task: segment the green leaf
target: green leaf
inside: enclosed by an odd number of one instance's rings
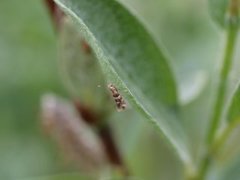
[[[209,8],[210,14],[215,22],[221,27],[225,27],[226,23],[226,14],[228,6],[229,0],[210,0],[208,1],[209,3]]]
[[[170,141],[177,151],[180,157],[184,162],[189,163],[190,159],[188,149],[188,140],[178,117],[178,105],[175,81],[168,62],[163,54],[152,39],[150,35],[139,22],[136,18],[117,2],[112,0],[55,0],[63,10],[72,16],[78,23],[80,29],[93,48],[108,79],[108,83],[113,83],[123,94],[128,96],[128,100],[140,111],[160,128],[164,134]]]
[[[63,82],[71,95],[72,95],[74,99],[79,99],[82,105],[89,107],[99,114],[101,114],[101,116],[104,120],[111,119],[111,124],[114,128],[114,133],[118,138],[118,143],[122,149],[123,153],[128,154],[132,150],[135,145],[143,127],[143,122],[142,117],[132,110],[130,110],[119,113],[115,112],[115,103],[110,97],[108,90],[106,88],[107,86],[101,69],[98,61],[93,53],[91,49],[87,44],[83,36],[77,30],[75,25],[69,17],[63,17],[61,24],[61,28],[59,34],[59,61],[61,72],[63,78]]]

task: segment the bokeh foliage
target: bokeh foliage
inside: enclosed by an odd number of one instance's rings
[[[63,86],[58,72],[57,55],[57,38],[42,0],[33,1],[27,0],[23,2],[14,0],[2,0],[0,4],[0,78],[1,82],[0,91],[0,143],[0,179],[14,179],[46,176],[60,172],[65,172],[75,169],[64,165],[56,148],[44,135],[41,129],[39,119],[39,100],[42,94],[49,91],[68,97],[68,93]],[[190,147],[193,157],[197,158],[203,144],[204,135],[206,128],[206,123],[210,114],[209,110],[212,100],[208,94],[214,94],[215,83],[213,83],[215,70],[218,68],[222,50],[220,43],[222,42],[222,33],[212,23],[208,13],[207,2],[194,0],[163,0],[159,1],[151,0],[147,1],[135,0],[122,0],[121,2],[128,8],[135,11],[152,32],[156,41],[168,55],[173,67],[179,87],[180,100],[183,106],[182,115],[184,120],[183,125],[190,139],[192,146]],[[121,150],[126,156],[126,160],[136,176],[151,179],[157,178],[174,179],[181,176],[182,166],[176,156],[159,136],[155,129],[134,116],[130,122],[131,112],[127,118],[120,120],[118,114],[113,115],[111,122]],[[131,144],[132,148],[126,148],[125,140],[129,134],[125,134],[125,127],[130,128],[140,121],[144,124],[142,129],[136,130],[138,135]],[[65,175],[41,179],[65,179]],[[237,82],[234,78],[239,74],[236,69],[232,81]],[[169,169],[177,173],[169,173]]]

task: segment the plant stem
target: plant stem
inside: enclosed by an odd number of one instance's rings
[[[223,110],[225,97],[227,84],[228,75],[231,68],[232,63],[233,59],[233,54],[236,41],[237,37],[237,29],[233,27],[233,28],[230,27],[227,33],[227,40],[225,52],[224,60],[220,75],[220,80],[217,92],[216,100],[215,104],[213,117],[211,121],[211,126],[208,134],[207,141],[208,145],[211,145],[213,140],[214,140],[217,128],[218,128],[222,113]]]
[[[203,161],[200,168],[199,174],[197,180],[204,180],[207,174],[207,169],[208,171],[209,166],[211,163],[211,157],[209,153],[207,153],[207,154],[203,160]]]
[[[213,155],[224,143],[231,132],[235,124],[231,125],[228,126],[223,133],[221,137],[220,135],[219,141],[214,142],[216,135],[218,127],[219,129],[219,124],[221,120],[222,112],[223,112],[225,99],[228,80],[229,72],[230,72],[233,60],[234,52],[235,47],[238,33],[238,6],[239,0],[232,0],[230,1],[229,12],[228,26],[227,33],[227,37],[223,62],[220,73],[219,83],[217,91],[216,99],[213,111],[213,115],[210,123],[210,128],[207,135],[207,151],[200,167],[198,179],[200,180],[204,180],[206,176],[207,171],[212,161]]]
[[[220,146],[224,143],[230,133],[232,129],[231,127],[229,131],[229,129],[223,132],[223,138],[215,145],[214,141],[221,117],[223,110],[227,84],[228,75],[231,68],[231,66],[233,58],[233,54],[236,41],[237,37],[237,29],[235,28],[229,28],[227,35],[227,40],[224,59],[223,65],[221,70],[219,87],[218,85],[217,97],[214,108],[213,117],[211,121],[211,125],[207,139],[208,150],[203,160],[200,168],[198,180],[204,180],[209,166],[210,166],[212,159],[213,152],[217,151]]]
[[[234,128],[236,128],[240,123],[239,121],[234,121],[227,126],[219,137],[220,138],[217,138],[211,147],[210,147],[208,152],[204,159],[200,169],[199,178],[197,179],[201,180],[204,180],[206,175],[206,172],[211,162],[211,158],[216,155],[217,151],[222,148],[222,147],[232,132]]]

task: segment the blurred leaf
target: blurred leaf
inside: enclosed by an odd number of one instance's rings
[[[98,61],[90,46],[87,43],[81,33],[77,30],[75,25],[70,18],[64,17],[61,23],[62,24],[61,29],[59,35],[59,61],[61,73],[63,80],[66,87],[75,100],[79,100],[83,106],[91,108],[96,113],[100,114],[100,116],[105,115],[105,117],[114,110],[115,105],[109,94],[105,80],[105,78]]]
[[[47,94],[42,97],[41,105],[41,109],[42,123],[45,130],[54,140],[58,145],[60,150],[62,150],[66,159],[68,160],[81,170],[86,172],[90,171],[95,172],[103,170],[107,166],[108,162],[105,152],[104,147],[101,141],[93,129],[80,117],[76,111],[74,106],[70,102],[55,95],[51,94]]]
[[[206,72],[199,70],[200,71],[196,71],[196,73],[191,76],[189,76],[182,78],[182,82],[180,84],[180,101],[182,105],[185,105],[191,102],[197,98],[203,91],[207,84],[208,77],[207,76]]]
[[[132,171],[135,176],[140,177],[144,180],[153,180],[157,179],[162,180],[178,180],[183,179],[184,170],[184,166],[176,156],[171,150],[171,147],[161,141],[161,137],[158,136],[158,134],[150,124],[145,124],[143,130],[138,139],[137,144],[127,158],[129,159],[128,164],[129,162],[129,167]],[[169,173],[169,169],[173,173]]]
[[[119,147],[125,156],[127,156],[131,154],[137,143],[137,142],[141,135],[144,131],[146,124],[142,116],[133,110],[129,110],[119,113],[115,113],[110,116],[110,122],[114,132],[114,134],[119,145]]]
[[[42,174],[59,170],[63,163],[56,157],[58,154],[46,138],[43,137],[39,123],[38,111],[39,109],[39,97],[47,90],[64,94],[59,81],[56,65],[56,52],[55,43],[56,39],[45,8],[42,1],[37,1],[27,0],[23,3],[13,0],[0,1],[0,22],[1,26],[0,31],[0,79],[1,83],[0,90],[0,112],[1,116],[0,127],[0,152],[1,156],[0,165],[0,179],[20,179],[21,177],[32,176],[38,174]]]
[[[99,59],[104,71],[108,78],[109,82],[114,83],[117,87],[128,95],[130,101],[143,113],[156,124],[175,147],[182,160],[189,163],[190,159],[187,147],[188,143],[180,122],[177,118],[178,106],[175,82],[168,63],[164,56],[150,36],[137,20],[125,9],[121,5],[114,1],[107,0],[103,1],[93,0],[83,0],[79,1],[75,0],[70,1],[60,0],[55,0],[63,9],[77,20],[80,26],[80,30],[82,31],[94,50]]]
[[[240,158],[239,156],[235,158],[234,161],[226,165],[221,167],[218,169],[217,169],[215,177],[213,176],[212,180],[227,180],[225,179],[234,180],[239,180],[240,174]]]
[[[216,24],[217,23],[220,27],[224,27],[226,24],[226,14],[228,6],[229,0],[210,0],[208,1],[209,3],[209,7],[210,13],[212,17]]]

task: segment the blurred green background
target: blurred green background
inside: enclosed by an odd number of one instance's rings
[[[42,131],[39,119],[39,102],[41,95],[50,91],[67,98],[68,94],[63,86],[57,63],[57,37],[43,2],[39,0],[27,0],[23,1],[11,0],[1,0],[0,5],[0,118],[0,178],[5,180],[12,179],[43,179],[50,180],[54,174],[60,174],[55,179],[60,179],[62,173],[71,172],[72,168],[67,166],[59,154],[55,145]],[[216,63],[219,58],[221,34],[211,22],[208,13],[207,2],[198,0],[121,0],[127,7],[136,13],[152,32],[157,42],[162,45],[171,59],[179,85],[183,86],[182,92],[186,92],[187,96],[192,93],[194,97],[186,97],[192,100],[198,96],[199,98],[190,102],[182,107],[188,110],[185,114],[192,113],[194,117],[188,117],[185,123],[186,129],[193,140],[193,152],[197,154],[201,144],[206,122],[198,120],[199,114],[208,117],[209,104],[205,103],[211,101],[204,95],[211,91],[210,78],[212,70],[216,68]],[[152,126],[140,120],[138,116],[134,115],[120,121],[116,113],[111,123],[120,148],[134,175],[147,179],[182,179],[182,166],[174,154]],[[130,142],[125,142],[129,137],[133,137]],[[198,87],[201,91],[194,90],[194,86]],[[196,111],[196,107],[201,107],[201,111]],[[140,128],[135,125],[141,123]],[[134,127],[139,128],[133,132]],[[188,90],[193,87],[193,92]],[[62,179],[70,179],[63,176]]]

